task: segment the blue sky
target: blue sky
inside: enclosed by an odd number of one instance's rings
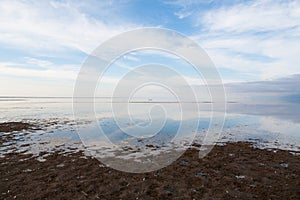
[[[68,1],[64,0],[54,1],[32,1],[2,0],[0,6],[0,96],[72,96],[73,88],[76,77],[84,60],[99,44],[112,37],[125,31],[145,27],[159,27],[171,29],[180,32],[194,40],[206,51],[217,67],[225,83],[269,81],[284,77],[300,74],[299,60],[300,44],[300,1],[261,0],[257,1],[243,1],[239,0],[227,1],[199,0],[176,0],[148,1],[144,0],[122,1]],[[107,75],[112,81],[122,74],[112,73]],[[191,80],[195,77],[192,71],[184,75]],[[139,60],[148,59],[143,55],[139,55]],[[157,59],[165,64],[169,62]]]

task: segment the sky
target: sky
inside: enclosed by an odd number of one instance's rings
[[[194,40],[205,50],[217,68],[223,81],[231,91],[241,91],[242,86],[250,86],[241,92],[249,94],[250,88],[262,88],[258,91],[264,92],[264,86],[273,87],[273,83],[277,84],[275,88],[285,87],[286,80],[293,80],[294,89],[299,81],[300,68],[300,1],[282,0],[269,0],[247,1],[238,0],[226,1],[200,0],[155,0],[151,1],[135,0],[98,1],[94,0],[81,1],[77,0],[57,0],[49,1],[1,0],[0,8],[0,96],[72,96],[74,85],[79,71],[86,58],[103,42],[121,33],[139,28],[150,27],[165,28],[177,31]],[[150,54],[142,53],[128,55],[121,59],[107,75],[103,81],[108,85],[115,82],[132,68],[132,61],[146,61],[152,58],[152,62],[162,62],[162,64],[171,64],[180,71],[180,65],[175,58],[161,54],[154,59]],[[199,84],[193,71],[184,70],[180,72],[192,84]],[[285,95],[299,101],[299,95],[294,90]],[[169,58],[168,62],[163,60]]]

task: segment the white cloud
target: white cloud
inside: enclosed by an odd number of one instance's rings
[[[0,92],[1,96],[54,96],[52,97],[59,96],[72,96],[73,90],[72,91],[73,86],[72,82],[59,81],[59,82],[55,81],[51,81],[47,80],[43,81],[30,78],[16,77],[1,77],[0,80]]]
[[[35,65],[41,67],[48,67],[52,65],[53,65],[53,63],[49,61],[45,60],[38,59],[30,57],[24,57],[26,61],[27,64],[31,65]]]
[[[209,10],[199,9],[199,0],[185,1],[179,0],[168,4],[176,4],[181,6],[181,10],[175,13],[179,18],[194,17],[195,26],[199,25],[199,34],[193,36],[208,53],[216,65],[236,72],[252,74],[256,80],[273,78],[300,73],[300,61],[299,57],[300,47],[300,1],[277,1],[263,0],[227,5],[223,2],[221,7],[213,7]],[[59,64],[55,63],[55,55],[61,55],[61,51],[65,51],[71,54],[74,49],[89,53],[102,42],[121,32],[138,27],[138,25],[130,23],[121,17],[118,8],[121,2],[103,1],[94,3],[81,1],[32,1],[2,0],[0,6],[0,44],[6,47],[24,50],[38,54],[46,54],[54,58],[52,62],[34,57],[23,57],[23,62],[0,62],[0,72],[2,76],[32,77],[60,82],[64,80],[75,81],[80,63],[76,65]],[[168,35],[156,42],[167,47],[174,48],[172,37]],[[157,35],[145,32],[136,36],[135,41],[143,41],[145,34],[156,39]],[[15,79],[4,78],[1,83],[13,88]],[[132,40],[124,40],[120,45],[121,50],[124,46],[132,45]],[[102,80],[108,84],[117,82],[113,76]],[[138,61],[135,54],[124,56],[130,61]],[[187,81],[192,84],[198,83],[197,79],[187,77]],[[39,89],[40,84],[29,84],[35,89]],[[189,53],[186,48],[176,49],[182,52]],[[239,77],[232,77],[227,80],[236,81]],[[118,63],[122,67],[129,69],[126,64]],[[203,0],[200,4],[212,2]],[[188,45],[183,43],[183,48]],[[196,9],[188,9],[189,6]],[[196,58],[198,62],[202,58]],[[20,86],[22,83],[17,81]]]
[[[279,1],[261,0],[259,1],[253,1],[246,3],[242,3],[231,6],[226,5],[218,8],[215,8],[203,13],[194,13],[194,17],[198,17],[194,23],[202,27],[202,31],[194,37],[208,53],[214,62],[219,67],[226,68],[238,72],[252,74],[255,80],[261,80],[272,79],[300,73],[300,61],[299,57],[300,47],[300,1]]]
[[[252,31],[256,32],[263,31],[276,31],[293,27],[299,26],[300,20],[300,10],[299,12],[300,2],[298,1],[280,1],[262,0],[246,3],[240,4],[230,7],[223,7],[217,10],[212,10],[206,13],[202,17],[199,22],[204,25],[204,27],[211,31],[239,32]]]
[[[76,79],[79,68],[82,63],[76,63],[76,61],[68,61],[64,60],[64,63],[69,62],[73,64],[58,64],[56,58],[64,59],[64,55],[71,55],[79,50],[88,54],[96,48],[101,43],[112,36],[137,26],[126,21],[119,16],[119,6],[122,6],[123,2],[115,1],[87,1],[89,2],[64,0],[62,1],[33,1],[3,0],[0,4],[0,43],[3,47],[12,49],[10,54],[14,55],[14,50],[21,50],[28,53],[21,57],[17,57],[14,61],[4,59],[0,64],[1,84],[9,86],[1,90],[1,95],[27,95],[44,92],[45,95],[49,90],[49,95],[62,94],[65,92],[70,96],[73,91],[73,84]],[[54,82],[63,86],[61,88],[53,85]],[[51,61],[44,59],[45,57],[52,57]],[[23,91],[19,88],[25,88],[29,91]],[[65,81],[73,83],[71,84],[64,84]],[[33,80],[29,83],[28,78]],[[39,59],[41,54],[43,59]],[[50,89],[52,84],[54,89]],[[24,80],[24,85],[21,84]],[[29,55],[34,57],[27,57]]]
[[[107,3],[98,2],[96,5],[98,6],[100,14],[105,13],[107,14],[105,19],[112,20],[110,24],[89,15],[91,13],[85,13],[81,7],[88,7],[83,3],[68,1],[59,2],[51,1],[22,1],[10,0],[8,1],[1,1],[0,8],[0,43],[20,49],[45,51],[46,50],[50,50],[77,49],[87,53],[89,53],[102,42],[112,36],[135,26],[135,25],[123,22],[119,18],[119,23],[117,24],[114,16],[115,14],[113,8],[117,7],[117,5],[111,6]],[[108,11],[112,11],[110,15]]]
[[[54,80],[58,81],[73,80],[77,77],[77,73],[79,73],[73,68],[79,68],[76,66],[64,65],[58,66],[54,69],[49,68],[35,69],[29,68],[33,66],[31,65],[30,65],[22,63],[4,62],[0,62],[0,67],[1,75],[4,76],[13,76],[17,77],[17,76],[26,78],[31,77],[38,78],[46,80]],[[11,84],[12,81],[7,82]]]

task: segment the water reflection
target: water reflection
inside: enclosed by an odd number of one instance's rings
[[[268,116],[273,117],[278,119],[292,121],[296,123],[300,123],[300,107],[298,103],[281,102],[275,103],[267,102],[269,103],[252,103],[242,104],[240,103],[228,104],[228,108],[227,112],[230,113],[242,114],[260,116]]]
[[[177,130],[183,122],[186,124],[181,136],[192,137],[196,134],[196,140],[201,142],[210,124],[210,103],[201,103],[199,116],[187,115],[183,120],[180,115],[180,108],[177,103],[164,103],[168,116],[155,136],[152,129],[144,129],[144,132],[135,131],[133,123],[141,127],[147,127],[151,121],[155,126],[162,120],[155,117],[155,112],[150,115],[148,112],[144,112],[143,108],[147,109],[156,103],[142,104],[134,103],[131,105],[135,112],[134,118],[129,121],[128,118],[122,118],[122,115],[118,116],[118,121],[126,131],[120,129],[112,113],[111,106],[107,99],[101,99],[96,102],[95,106],[96,110],[95,114],[98,124],[86,124],[82,127],[86,134],[82,139],[86,142],[90,142],[90,145],[108,142],[119,143],[133,144],[142,143],[145,145],[165,145],[174,139]],[[253,141],[258,143],[262,147],[273,147],[285,149],[299,150],[300,144],[300,110],[296,103],[255,104],[228,103],[227,114],[222,134],[217,142],[236,141]],[[4,99],[2,98],[0,102],[0,119],[2,122],[9,121],[47,119],[54,118],[63,122],[60,125],[67,128],[58,130],[54,127],[49,131],[34,133],[29,133],[23,143],[29,140],[31,144],[35,143],[35,146],[46,140],[53,141],[69,141],[80,142],[74,127],[68,128],[71,125],[62,121],[66,119],[73,120],[72,103],[72,99],[46,98],[39,99],[35,98],[14,98]],[[196,128],[195,134],[192,129],[195,123],[200,117],[200,121]],[[102,129],[106,136],[99,134],[99,125]],[[218,113],[218,108],[214,107],[214,112]],[[127,130],[131,130],[131,134],[126,133]],[[87,119],[92,116],[85,115]],[[43,150],[43,145],[39,148]]]

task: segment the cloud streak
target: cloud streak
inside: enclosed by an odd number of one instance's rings
[[[300,73],[299,65],[300,61],[298,54],[300,51],[299,43],[300,43],[300,1],[280,1],[260,0],[227,5],[222,5],[218,7],[210,9],[200,13],[194,12],[192,16],[194,21],[194,25],[199,27],[201,31],[193,36],[208,52],[212,59],[216,63],[217,67],[237,71],[240,75],[247,74],[253,74],[254,79],[245,81],[264,80],[282,77]]]
[[[120,18],[118,23],[113,23],[113,19],[115,18],[115,9],[118,5],[117,2],[113,5],[104,2],[102,3],[97,3],[98,8],[100,8],[99,13],[103,12],[107,14],[106,18],[110,18],[112,22],[108,23],[104,20],[90,15],[92,14],[84,11],[90,6],[74,1],[33,1],[29,2],[12,0],[13,1],[2,1],[0,5],[0,43],[14,48],[26,50],[41,51],[49,50],[54,51],[60,51],[68,49],[76,49],[84,52],[89,53],[101,42],[120,32],[130,29],[136,26],[132,24],[123,22]]]

